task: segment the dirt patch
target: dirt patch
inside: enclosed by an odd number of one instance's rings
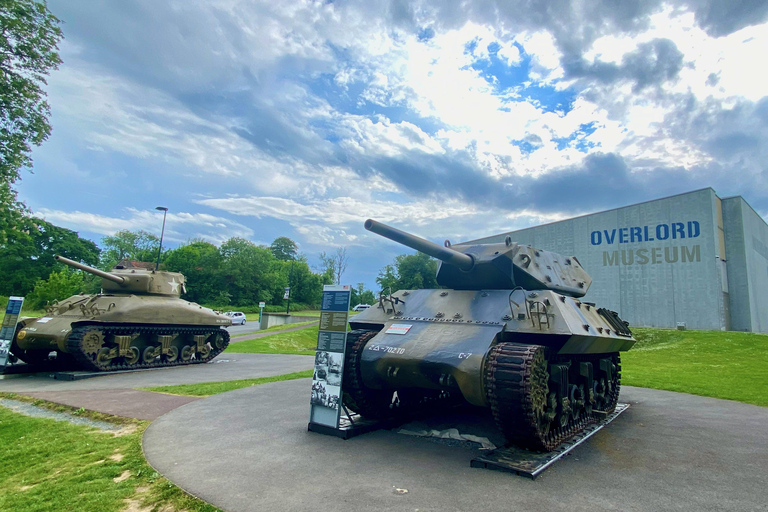
[[[138,429],[138,425],[134,424],[130,424],[123,427],[118,430],[112,432],[114,437],[118,437],[135,433]]]
[[[150,512],[153,508],[150,506],[144,507],[140,505],[140,501],[136,499],[127,499],[123,501],[126,503],[126,507],[123,512]]]
[[[116,453],[108,457],[110,458],[108,459],[119,462],[120,461],[124,458],[124,455],[120,453]]]
[[[25,485],[20,487],[19,486],[19,491],[26,491],[33,488],[35,486],[33,485]]]
[[[113,481],[116,483],[122,482],[126,480],[131,476],[131,472],[129,470],[125,470],[120,476],[114,478]]]

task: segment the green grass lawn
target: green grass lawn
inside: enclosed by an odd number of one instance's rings
[[[243,334],[242,336],[246,336],[250,334],[259,334],[284,330],[302,326],[306,326],[318,322],[315,320],[312,321],[302,322],[291,324],[279,325],[273,326],[269,328],[261,330],[257,330],[250,333]]]
[[[734,400],[768,407],[768,335],[751,333],[714,331],[682,331],[662,329],[636,328],[632,330],[638,342],[630,351],[622,353],[622,384],[649,388],[660,389]]]
[[[283,332],[262,338],[237,342],[229,345],[225,352],[228,353],[262,353],[285,354],[314,355],[317,344],[318,332],[319,326],[315,326],[288,332]]]
[[[196,396],[208,396],[233,390],[260,384],[281,381],[312,377],[314,370],[307,370],[305,371],[269,377],[218,382],[182,385],[142,388],[138,388],[148,391],[179,395]]]
[[[7,512],[23,512],[65,510],[84,512],[111,512],[125,509],[131,504],[136,511],[141,506],[158,507],[151,509],[201,511],[214,511],[218,509],[188,495],[153,470],[144,459],[141,448],[141,438],[148,422],[130,421],[131,432],[118,436],[91,428],[51,419],[27,417],[0,406],[0,459],[2,463],[0,474],[0,510]]]

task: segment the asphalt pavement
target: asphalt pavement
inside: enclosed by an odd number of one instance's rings
[[[137,371],[126,373],[104,373],[92,378],[72,381],[65,381],[53,379],[46,374],[35,374],[0,380],[0,391],[21,393],[44,391],[63,391],[109,389],[125,389],[225,381],[272,376],[312,369],[314,362],[314,356],[267,354],[242,354],[225,352],[208,363]]]
[[[699,511],[766,511],[768,505],[768,408],[671,392],[624,387],[620,398],[632,407],[533,482],[508,473],[470,468],[469,461],[480,452],[463,444],[447,444],[382,430],[347,440],[307,432],[311,380],[303,379],[250,387],[192,402],[156,419],[144,434],[144,453],[152,466],[186,491],[228,511],[315,511],[319,509],[423,511],[485,510],[490,511],[647,511],[652,510]],[[486,432],[493,427],[489,416],[480,417],[472,422],[460,417],[462,433]]]
[[[83,408],[109,414],[152,421],[177,407],[199,399],[197,397],[177,396],[139,390],[135,388],[225,381],[266,377],[307,370],[313,368],[314,356],[262,354],[232,354],[226,353],[205,364],[144,370],[126,373],[106,373],[86,379],[70,381],[52,379],[48,374],[17,375],[0,381],[0,392],[13,392],[77,408]]]

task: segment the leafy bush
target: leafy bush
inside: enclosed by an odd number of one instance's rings
[[[53,271],[46,280],[39,279],[36,283],[33,290],[27,297],[27,304],[34,309],[40,309],[52,303],[57,300],[62,300],[79,293],[83,290],[85,283],[82,273],[66,268],[60,271]]]

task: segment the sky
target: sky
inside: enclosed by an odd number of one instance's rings
[[[722,197],[741,194],[764,218],[768,212],[768,81],[764,69],[768,37],[768,1],[544,0],[324,1],[178,0],[48,0],[49,9],[62,20],[61,66],[47,80],[53,136],[33,152],[34,168],[18,183],[19,197],[39,216],[97,242],[120,229],[160,232],[163,216],[154,207],[169,207],[164,243],[170,248],[199,237],[217,244],[235,235],[266,246],[281,235],[294,239],[312,267],[319,265],[318,254],[346,247],[350,263],[341,281],[374,289],[376,274],[398,254],[414,252],[364,230],[364,219],[373,218],[439,243],[472,239],[711,186]]]

